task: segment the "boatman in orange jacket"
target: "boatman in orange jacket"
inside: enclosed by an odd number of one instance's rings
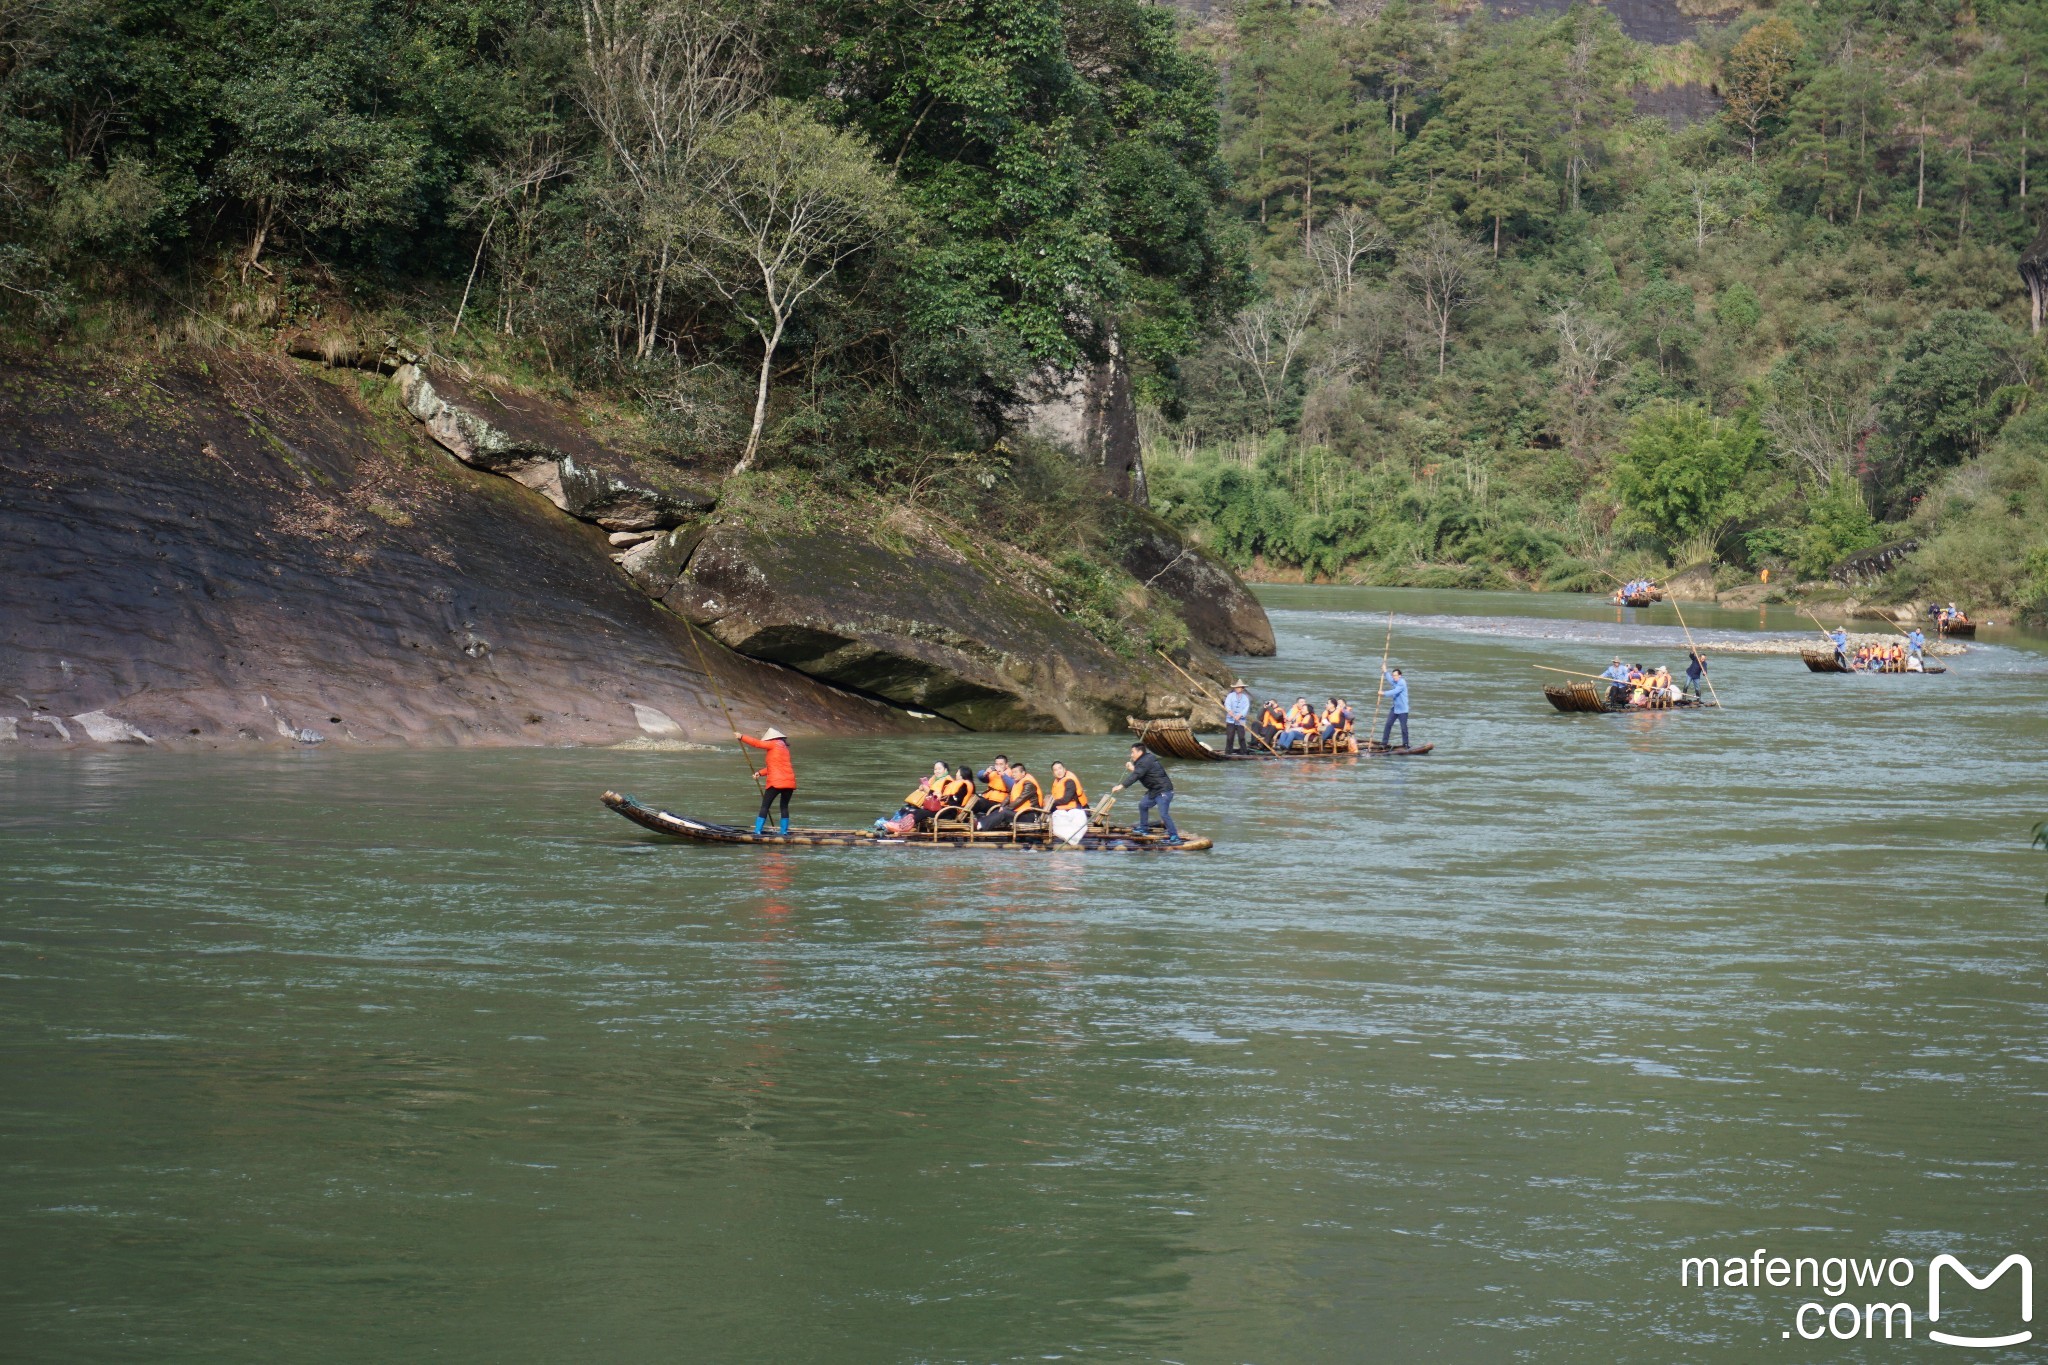
[[[780,835],[786,839],[789,834],[789,804],[797,784],[787,738],[780,730],[770,726],[758,740],[735,731],[735,738],[748,747],[764,751],[763,767],[754,774],[764,780],[761,804],[754,826],[754,835],[762,836],[771,805],[780,798]]]

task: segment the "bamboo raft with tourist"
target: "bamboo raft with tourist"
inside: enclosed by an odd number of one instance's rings
[[[1645,668],[1641,663],[1626,665],[1619,655],[1612,657],[1609,668],[1598,675],[1534,664],[1538,670],[1569,675],[1574,681],[1544,686],[1545,699],[1559,712],[1600,714],[1719,709],[1720,705],[1704,653],[1699,648],[1675,599],[1672,604],[1688,644],[1688,659],[1681,686],[1667,667]]]
[[[1888,622],[1904,639],[1887,643],[1862,643],[1852,646],[1845,628],[1839,625],[1830,631],[1810,612],[1805,612],[1827,641],[1826,647],[1808,646],[1801,648],[1801,658],[1811,673],[1927,674],[1948,672],[1947,668],[1927,658],[1927,642],[1923,631],[1917,627],[1908,632],[1894,622]]]
[[[1038,852],[1062,851],[1106,853],[1190,853],[1212,849],[1212,839],[1190,833],[1175,843],[1162,834],[1139,834],[1130,828],[1092,822],[1078,841],[1070,843],[1055,837],[1047,826],[1015,827],[1000,831],[978,831],[970,820],[932,822],[928,828],[900,834],[868,829],[792,828],[786,833],[756,833],[742,827],[701,820],[644,804],[631,796],[607,790],[602,804],[634,823],[659,834],[700,843],[751,846],[855,847],[885,849],[928,848],[955,851],[972,849]]]
[[[1801,650],[1802,660],[1810,671],[1820,673],[1937,674],[1948,672],[1945,665],[1928,662],[1917,656],[1907,655],[1901,659],[1894,659],[1888,655],[1874,662],[1859,662],[1862,651],[1853,652],[1846,657],[1831,648],[1809,647]]]
[[[1126,718],[1141,747],[1157,755],[1195,761],[1300,760],[1423,755],[1433,751],[1433,743],[1413,744],[1409,728],[1409,686],[1400,667],[1388,669],[1394,620],[1389,612],[1373,718],[1362,740],[1355,732],[1355,712],[1344,698],[1332,695],[1320,712],[1302,695],[1290,708],[1269,697],[1254,722],[1246,683],[1241,679],[1233,683],[1227,696],[1219,697],[1164,653],[1159,656],[1191,684],[1197,695],[1222,707],[1226,743],[1220,752],[1198,737],[1191,722],[1183,718]],[[1383,704],[1389,713],[1385,729],[1377,742],[1370,736]],[[1395,726],[1401,729],[1401,744],[1392,743]]]
[[[1375,741],[1348,735],[1342,743],[1328,743],[1318,740],[1283,749],[1258,747],[1227,752],[1215,748],[1199,737],[1189,720],[1177,717],[1144,719],[1127,718],[1129,728],[1150,751],[1160,756],[1193,761],[1258,761],[1332,759],[1384,756],[1418,756],[1433,752],[1434,744],[1388,746]]]

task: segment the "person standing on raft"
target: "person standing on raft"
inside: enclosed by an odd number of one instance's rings
[[[1251,701],[1244,682],[1239,679],[1224,698],[1223,706],[1225,719],[1225,753],[1248,752],[1246,726],[1250,711]]]
[[[770,726],[758,740],[735,731],[735,738],[744,745],[764,752],[764,766],[754,774],[764,780],[760,809],[754,824],[754,835],[763,835],[771,805],[779,799],[780,807],[779,835],[785,838],[789,835],[789,804],[797,784],[787,738],[780,730]]]
[[[1136,837],[1150,837],[1149,817],[1155,805],[1166,833],[1165,844],[1177,845],[1183,842],[1170,814],[1170,806],[1174,793],[1172,782],[1159,758],[1142,745],[1133,743],[1130,747],[1130,756],[1125,769],[1132,775],[1111,789],[1113,795],[1121,792],[1134,781],[1145,788],[1145,794],[1139,801],[1137,822],[1132,832]]]
[[[1400,724],[1403,749],[1411,746],[1409,727],[1409,689],[1401,668],[1394,668],[1390,672],[1383,669],[1382,690],[1390,705],[1381,743],[1382,748],[1391,748],[1391,737],[1396,721]]]

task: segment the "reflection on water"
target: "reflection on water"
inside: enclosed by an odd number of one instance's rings
[[[1778,1338],[1792,1298],[1676,1289],[1679,1255],[2047,1252],[2040,1097],[2048,1088],[2040,987],[2048,862],[2025,839],[2047,808],[2048,672],[2028,649],[1990,641],[1941,679],[1827,677],[1780,657],[1719,659],[1720,715],[1558,716],[1531,665],[1599,667],[1612,650],[1597,603],[1495,596],[1292,589],[1272,594],[1284,655],[1245,663],[1255,689],[1370,699],[1389,606],[1429,758],[1283,767],[1180,765],[1176,814],[1219,846],[1187,860],[682,847],[653,840],[595,804],[608,785],[710,815],[750,813],[753,789],[725,754],[521,753],[17,756],[0,764],[1,1328],[15,1358],[985,1360],[1076,1355],[1189,1360],[1758,1359]],[[935,758],[1064,758],[1092,788],[1115,780],[1118,738],[964,737],[799,744],[801,820],[866,823]]]

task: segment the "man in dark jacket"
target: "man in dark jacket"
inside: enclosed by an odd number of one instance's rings
[[[1152,809],[1157,806],[1169,845],[1183,842],[1170,814],[1170,806],[1174,793],[1172,782],[1159,758],[1140,744],[1132,744],[1126,769],[1130,776],[1112,789],[1112,793],[1119,793],[1134,782],[1144,786],[1145,794],[1139,801],[1137,822],[1133,830],[1135,836],[1150,836],[1149,820]]]

